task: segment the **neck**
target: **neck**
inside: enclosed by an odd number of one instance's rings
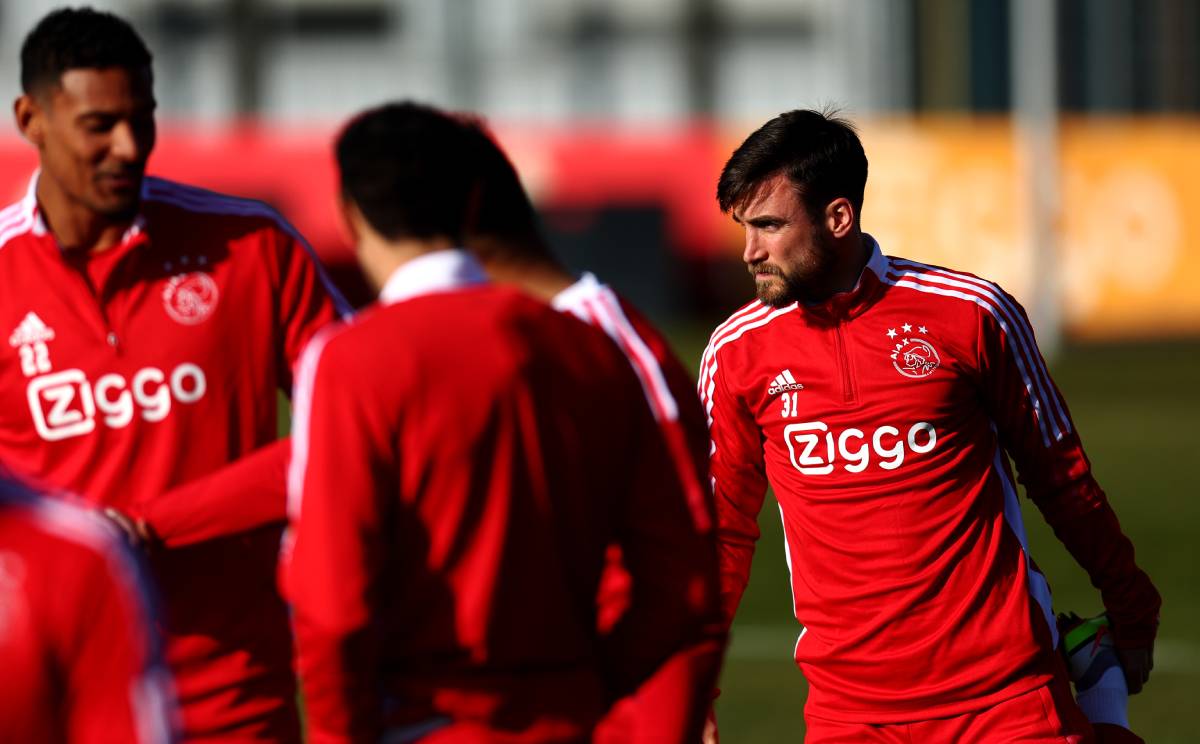
[[[835,262],[828,273],[828,279],[812,294],[811,303],[824,302],[835,295],[853,290],[870,259],[872,248],[871,242],[857,229],[833,244]]]
[[[132,222],[132,215],[116,217],[99,213],[75,200],[58,188],[53,180],[43,175],[39,177],[35,194],[42,219],[63,250],[99,252],[119,244],[124,234]]]
[[[553,260],[539,259],[526,262],[499,261],[493,260],[483,262],[484,269],[494,283],[515,287],[545,302],[549,302],[558,294],[569,287],[576,281],[576,277]]]
[[[395,271],[405,264],[420,256],[439,251],[455,248],[455,244],[447,238],[434,238],[429,240],[405,239],[390,241],[379,239],[365,239],[360,242],[359,257],[364,272],[377,292],[381,290]]]
[[[541,300],[548,302],[576,281],[576,277],[557,261],[539,236],[533,235],[520,241],[473,235],[469,240],[469,247],[480,261],[489,277],[495,283],[515,287]],[[524,240],[532,241],[525,245]]]

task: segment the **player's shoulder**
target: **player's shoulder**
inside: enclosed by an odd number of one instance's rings
[[[737,309],[715,328],[710,336],[705,353],[706,357],[732,346],[746,346],[779,325],[780,319],[786,317],[798,309],[799,305],[795,302],[778,307],[755,300]]]
[[[452,290],[423,293],[395,302],[377,302],[364,308],[351,317],[327,325],[312,338],[305,355],[319,354],[325,358],[343,358],[347,361],[378,356],[379,350],[399,345],[414,350],[427,341],[440,342],[449,337],[464,337],[476,332],[485,332],[484,327],[509,322],[515,317],[558,315],[541,303],[518,292],[486,282],[481,282]]]
[[[643,346],[663,369],[669,368],[679,372],[687,373],[666,337],[634,303],[606,284],[598,283],[595,292],[598,313],[602,316],[595,321],[617,337],[623,346]],[[639,349],[633,348],[634,353],[638,355]]]
[[[120,555],[125,548],[114,527],[92,509],[67,502],[66,497],[42,495],[19,481],[0,476],[0,516],[10,529],[20,529],[27,544],[39,543],[48,545],[52,553],[66,559],[69,553],[81,554],[107,562]]]
[[[981,301],[988,303],[1002,302],[1015,305],[1016,299],[998,283],[970,272],[890,255],[887,259],[888,266],[885,278],[886,283],[901,291],[920,293],[931,302],[964,303],[977,304]]]
[[[613,343],[605,333],[574,314],[562,311],[516,287],[486,283],[475,288],[476,296],[463,295],[459,297],[469,303],[466,311],[491,329],[501,332],[515,343],[541,344],[558,345],[564,349],[571,348],[579,355],[585,345],[599,345],[606,354]]]
[[[37,221],[36,210],[36,201],[31,190],[22,198],[3,207],[0,211],[0,249],[23,236],[34,234]]]
[[[161,216],[167,222],[191,216],[198,218],[195,222],[212,228],[271,229],[290,235],[295,233],[294,229],[277,210],[261,200],[225,194],[200,187],[154,176],[145,176],[142,190],[143,209],[151,219]]]

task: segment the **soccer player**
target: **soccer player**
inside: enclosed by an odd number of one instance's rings
[[[277,388],[290,389],[292,366],[311,335],[336,315],[316,262],[300,245],[294,231],[266,206],[144,175],[155,140],[151,56],[136,32],[116,16],[87,9],[62,9],[47,15],[29,34],[22,49],[22,94],[13,105],[17,126],[39,154],[40,167],[23,199],[0,213],[0,321],[7,330],[12,361],[0,375],[0,393],[6,401],[0,423],[0,460],[19,473],[82,496],[95,506],[127,511],[211,472],[275,440]],[[192,740],[297,741],[299,735],[286,608],[273,587],[280,526],[231,535],[154,555],[152,569],[164,594],[166,653],[180,699],[186,736]]]
[[[150,585],[137,560],[109,524],[89,510],[39,496],[6,476],[0,476],[0,671],[0,744],[26,744],[30,742],[165,744],[175,741],[175,713],[169,676],[162,662],[151,620]]]
[[[346,212],[365,274],[380,291],[380,303],[347,325],[319,334],[306,351],[298,376],[288,499],[294,529],[285,547],[284,579],[293,607],[298,663],[313,742],[371,741],[488,742],[583,742],[614,699],[628,695],[676,655],[703,641],[718,596],[712,537],[697,529],[682,486],[629,363],[605,334],[518,291],[489,284],[479,264],[459,246],[472,204],[473,182],[460,176],[474,155],[457,124],[438,112],[413,104],[393,104],[367,112],[349,123],[336,145]],[[695,742],[708,700],[706,684],[685,681],[639,701],[628,741]],[[619,543],[632,583],[631,604],[608,634],[599,633],[596,596],[608,544]]]
[[[493,282],[514,286],[604,331],[618,344],[635,371],[685,489],[696,529],[706,534],[712,531],[711,489],[708,483],[708,438],[704,414],[694,394],[694,382],[661,333],[631,305],[593,275],[573,276],[555,257],[539,228],[537,215],[513,165],[479,120],[463,116],[452,117],[473,149],[466,168],[457,172],[473,186],[473,205],[466,228],[466,247],[476,256]],[[628,601],[628,578],[621,566],[619,552],[614,550],[601,582],[601,628],[613,624]],[[696,680],[715,675],[723,645],[719,623],[714,623],[710,641],[695,648],[682,669],[661,671],[664,679],[682,671]],[[621,709],[607,720],[600,735],[623,741]],[[691,667],[712,668],[712,675],[695,675]],[[655,678],[651,684],[671,684]]]
[[[1160,600],[1094,477],[1064,401],[1051,380],[1022,307],[995,284],[970,275],[885,255],[860,225],[868,161],[850,125],[813,111],[791,111],[770,121],[746,139],[727,162],[718,184],[718,202],[745,230],[744,260],[754,278],[758,297],[715,330],[703,357],[699,388],[709,416],[725,610],[731,620],[746,584],[765,488],[772,485],[783,521],[795,616],[804,625],[793,654],[811,687],[805,712],[809,741],[1059,741],[1063,737],[1091,737],[1091,729],[1069,694],[1046,581],[1029,556],[1009,458],[1034,503],[1102,594],[1131,692],[1139,690],[1149,675]]]

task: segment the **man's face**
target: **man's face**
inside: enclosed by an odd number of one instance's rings
[[[778,174],[769,178],[745,203],[734,208],[733,219],[745,228],[745,245],[743,259],[755,279],[758,298],[766,304],[777,307],[784,306],[795,300],[804,300],[811,294],[810,287],[822,285],[835,261],[834,245],[823,224],[813,219],[785,174]]]
[[[39,150],[43,178],[53,179],[54,187],[70,202],[98,215],[118,218],[132,216],[137,211],[146,163],[155,143],[156,134],[151,74],[149,69],[135,70],[114,67],[101,69],[85,68],[68,70],[61,76],[59,84],[38,95],[30,102],[31,110],[28,121],[22,122],[23,131]]]

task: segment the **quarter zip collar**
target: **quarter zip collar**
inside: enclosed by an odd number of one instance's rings
[[[864,237],[871,242],[872,249],[871,254],[854,287],[847,291],[836,294],[824,302],[813,305],[800,304],[800,308],[805,314],[821,320],[838,322],[853,319],[867,310],[880,296],[885,286],[884,278],[888,271],[889,261],[882,253],[877,241],[871,236],[864,233]]]
[[[24,197],[21,201],[19,211],[23,218],[19,223],[29,226],[29,230],[34,236],[41,237],[51,234],[41,212],[37,199],[37,187],[40,177],[40,168],[33,172]],[[145,233],[146,219],[141,209],[123,233],[119,243],[107,250],[121,250],[134,243]],[[145,176],[142,183],[140,208],[145,202],[147,185]],[[62,248],[55,237],[55,243],[61,252]]]
[[[477,260],[462,249],[445,249],[421,255],[406,262],[392,272],[381,291],[379,297],[382,304],[389,305],[418,296],[438,292],[444,292],[486,282],[486,274]]]

